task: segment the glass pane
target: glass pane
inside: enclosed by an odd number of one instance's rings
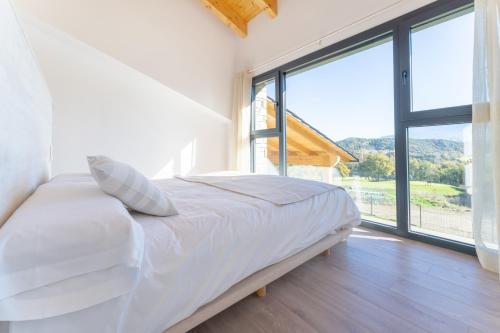
[[[255,85],[254,118],[255,130],[261,130],[276,127],[276,102],[275,80],[270,80]]]
[[[472,100],[473,35],[474,27],[474,14],[469,11],[468,13],[450,16],[412,28],[411,39],[412,93],[412,111],[418,111],[471,104]]]
[[[264,174],[279,175],[279,138],[275,137],[271,137],[269,138],[259,138],[255,139],[254,144],[255,154],[254,165],[255,167],[254,172],[260,174]]]
[[[298,72],[288,74],[286,78],[287,94],[286,135],[287,145],[287,172],[289,176],[310,179],[339,185],[344,187],[357,203],[364,219],[395,226],[396,222],[394,139],[393,70],[393,40],[389,38],[378,43]]]
[[[409,159],[410,205],[410,229],[413,231],[433,235],[473,244],[471,212],[472,176],[471,124],[458,124],[412,128],[408,129]]]

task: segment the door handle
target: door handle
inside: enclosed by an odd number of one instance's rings
[[[402,73],[402,80],[403,86],[406,86],[407,83],[408,73],[405,69]]]

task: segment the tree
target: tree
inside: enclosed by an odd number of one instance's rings
[[[458,186],[462,184],[464,180],[464,172],[465,164],[461,162],[446,162],[441,164],[437,164],[426,160],[411,158],[409,164],[409,172],[410,180],[415,181],[423,181],[446,184],[456,186]]]
[[[360,175],[368,178],[374,180],[379,181],[383,179],[387,179],[393,176],[395,171],[393,159],[389,158],[386,154],[382,153],[371,153],[366,155],[364,160],[359,165],[359,171]]]
[[[438,175],[439,175],[439,182],[442,183],[451,185],[455,186],[459,186],[463,184],[464,178],[464,165],[460,163],[448,163],[441,165]]]
[[[410,180],[417,181],[436,181],[436,175],[438,171],[438,166],[434,163],[429,161],[412,158],[410,159],[409,172]]]
[[[336,166],[336,167],[339,172],[342,178],[343,177],[347,177],[350,175],[351,171],[350,168],[343,162],[341,161],[340,160]]]

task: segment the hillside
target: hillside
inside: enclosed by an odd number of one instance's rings
[[[414,158],[426,160],[434,162],[458,160],[463,154],[464,146],[463,142],[443,139],[414,139],[410,141],[410,156]],[[352,137],[336,142],[341,147],[350,152],[361,160],[363,160],[363,155],[374,152],[383,152],[389,155],[394,155],[394,139],[390,137],[385,137],[373,139],[361,138]]]

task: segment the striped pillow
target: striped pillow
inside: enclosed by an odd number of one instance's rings
[[[119,162],[103,156],[89,156],[87,158],[91,174],[97,182],[103,191],[117,198],[130,208],[141,213],[158,216],[168,216],[178,214],[173,204],[155,185],[139,172],[127,164]]]

